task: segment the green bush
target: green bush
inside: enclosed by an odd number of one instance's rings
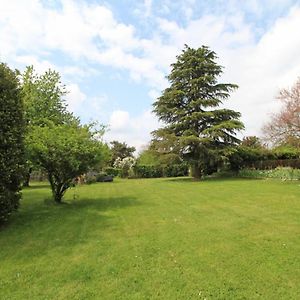
[[[282,146],[273,150],[274,155],[278,160],[291,159],[298,159],[300,158],[300,154],[299,149],[289,146]]]
[[[167,166],[163,169],[163,173],[165,177],[174,177],[187,176],[189,172],[189,168],[187,164],[181,163],[183,164],[175,164]]]
[[[232,152],[228,156],[229,167],[231,171],[236,171],[249,167],[255,167],[256,164],[261,161],[267,160],[271,160],[276,159],[276,157],[274,153],[270,150],[264,149],[265,148],[259,149],[257,149],[244,146],[239,146]]]
[[[0,66],[0,223],[7,220],[12,211],[18,207],[21,196],[19,192],[23,173],[24,153],[24,140],[23,136],[24,132],[24,124],[23,113],[24,111],[22,99],[19,88],[19,83],[17,77],[17,73],[9,69],[3,62]]]
[[[115,177],[120,175],[121,170],[118,168],[114,168],[111,167],[104,169],[104,171],[107,175],[111,175]]]
[[[133,167],[133,170],[136,177],[141,178],[156,178],[163,177],[163,168],[159,166],[151,166],[137,165]]]
[[[164,166],[138,165],[134,166],[133,170],[134,170],[135,177],[142,178],[151,178],[168,177],[172,177],[187,176],[188,174],[188,165],[186,164],[174,164],[172,165]]]

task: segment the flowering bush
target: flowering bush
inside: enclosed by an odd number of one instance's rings
[[[133,168],[136,163],[136,160],[132,157],[125,157],[124,159],[118,158],[116,159],[114,163],[114,167],[120,169],[120,177],[124,178],[129,177],[132,173],[133,175]]]

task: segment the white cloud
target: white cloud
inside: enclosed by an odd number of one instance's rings
[[[146,17],[149,17],[151,15],[152,11],[152,0],[144,0],[145,14]]]
[[[145,15],[151,16],[153,27],[149,38],[139,37],[135,26],[118,21],[110,8],[100,4],[71,0],[62,0],[60,10],[37,0],[14,0],[1,2],[0,19],[1,60],[18,64],[33,64],[37,70],[41,72],[49,68],[57,68],[66,76],[71,77],[75,74],[85,76],[93,75],[93,69],[82,69],[82,65],[86,60],[96,66],[101,65],[112,67],[116,70],[126,70],[133,81],[146,83],[149,88],[149,97],[155,99],[168,84],[164,76],[170,71],[170,65],[186,43],[193,47],[198,47],[203,44],[209,45],[218,54],[220,63],[226,67],[222,80],[239,83],[240,88],[226,105],[242,112],[247,129],[246,134],[258,134],[261,126],[269,113],[278,107],[274,98],[279,88],[293,83],[300,74],[300,36],[297,31],[300,26],[300,6],[294,6],[289,13],[279,19],[257,40],[256,33],[261,30],[260,26],[245,20],[245,12],[240,7],[240,1],[233,0],[224,2],[222,7],[226,6],[223,16],[211,12],[197,18],[192,10],[197,1],[189,0],[185,5],[186,25],[180,25],[174,20],[155,17],[155,2],[148,0],[142,2]],[[151,114],[142,112],[140,117],[132,117],[129,112],[114,110],[110,118],[111,128],[111,136],[119,134],[120,138],[126,138],[137,146],[149,136],[149,132],[157,123]],[[66,97],[71,109],[81,114],[86,114],[88,109],[83,109],[86,103],[92,108],[91,117],[103,115],[102,109],[107,96],[88,97],[81,91],[78,83],[70,82],[68,87],[71,93]],[[258,16],[267,8],[275,4],[272,0],[263,1],[252,0],[243,5],[244,9]],[[51,55],[57,52],[74,61],[74,65],[63,65],[55,66],[51,61]],[[171,11],[172,1],[163,1],[159,7],[164,7],[166,13]],[[277,0],[276,5],[283,8],[284,0]]]
[[[130,124],[129,123],[130,119],[129,114],[127,111],[117,110],[112,113],[110,118],[109,125],[110,129],[114,132],[122,132],[127,131]]]
[[[158,128],[159,124],[156,117],[149,111],[145,111],[141,114],[134,117],[130,116],[129,112],[125,111],[118,110],[112,112],[110,119],[110,129],[105,135],[105,139],[108,141],[118,140],[119,141],[125,141],[131,146],[135,146],[138,152],[151,140],[150,132]]]
[[[238,91],[233,95],[232,99],[229,103],[232,107],[242,112],[243,117],[246,127],[246,134],[260,134],[260,130],[263,124],[267,121],[270,114],[278,109],[279,103],[275,98],[278,91],[282,87],[291,85],[300,74],[300,58],[297,54],[297,50],[300,46],[300,36],[295,33],[295,29],[300,27],[300,8],[295,8],[290,11],[287,17],[279,19],[271,29],[254,45],[250,45],[242,51],[238,48],[230,54],[227,58],[225,78],[238,83],[240,87]]]
[[[57,69],[57,66],[47,60],[40,59],[36,56],[32,55],[20,55],[15,58],[15,63],[21,64],[26,66],[30,65],[34,66],[35,71],[40,74],[41,74],[50,69]]]
[[[66,86],[66,91],[67,89],[68,93],[65,98],[69,109],[77,115],[80,110],[80,109],[86,100],[87,98],[87,96],[82,92],[77,84],[72,83]]]
[[[277,20],[273,26],[256,42],[254,34],[255,30],[246,23],[242,14],[224,17],[209,15],[199,19],[190,21],[186,27],[180,27],[176,22],[159,19],[161,33],[166,35],[166,39],[175,49],[186,43],[196,48],[203,44],[208,45],[218,54],[220,63],[225,66],[224,73],[222,80],[239,84],[240,88],[225,105],[238,111],[242,112],[242,119],[246,126],[245,135],[260,135],[260,129],[271,113],[278,109],[279,104],[275,98],[279,88],[292,84],[300,74],[300,57],[297,53],[300,46],[300,36],[296,32],[300,25],[300,8],[296,6],[290,10],[288,15]],[[255,2],[252,9],[255,10]]]

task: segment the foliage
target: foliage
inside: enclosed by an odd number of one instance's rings
[[[282,89],[277,97],[282,103],[282,107],[280,112],[273,114],[271,119],[263,128],[266,140],[272,144],[276,146],[284,144],[288,144],[299,148],[300,144],[300,77],[297,81],[290,89]]]
[[[189,171],[188,165],[184,163],[180,163],[182,164],[162,165],[135,165],[133,169],[134,171],[135,177],[140,178],[151,178],[168,177],[172,177],[187,176]]]
[[[134,171],[135,177],[140,178],[156,178],[163,177],[163,167],[161,166],[153,165],[155,166],[147,165],[138,165],[134,166]]]
[[[241,145],[231,150],[227,156],[228,166],[230,170],[235,171],[240,170],[247,167],[256,168],[275,168],[281,165],[289,165],[289,162],[284,160],[294,160],[299,159],[300,155],[299,149],[289,146],[281,146],[273,149],[269,149],[262,147],[254,147],[244,146],[243,143]],[[293,165],[293,162],[290,163]]]
[[[253,148],[241,145],[231,150],[227,157],[230,170],[236,171],[252,165],[259,161],[261,161],[269,159],[275,159],[275,158],[274,154],[270,150],[262,148]]]
[[[244,137],[241,143],[241,147],[242,146],[254,149],[260,149],[265,148],[261,141],[259,137],[255,136],[247,136],[245,137]]]
[[[17,78],[17,72],[12,70],[5,64],[1,63],[0,66],[0,135],[0,223],[7,220],[12,211],[18,208],[21,196],[20,193],[20,184],[22,177],[24,158],[24,109],[22,99],[19,88],[19,82]]]
[[[284,180],[300,180],[300,169],[296,169],[289,167],[276,167],[278,168],[267,170],[246,169],[244,169],[239,171],[239,175],[240,177],[253,178],[274,178]]]
[[[97,172],[102,172],[103,170],[105,171],[108,167],[108,169],[111,167],[109,167],[111,159],[111,150],[107,144],[103,142],[102,147],[102,158],[97,164],[93,166],[93,170]],[[102,127],[103,131],[100,135],[99,137],[101,140],[101,137],[104,133],[106,127],[104,126]]]
[[[66,86],[61,83],[61,79],[59,73],[53,70],[49,70],[40,75],[37,74],[32,66],[28,66],[22,76],[21,92],[24,101],[25,113],[25,118],[27,126],[26,131],[30,134],[28,131],[35,126],[45,126],[49,123],[57,125],[79,125],[79,120],[71,113],[67,109],[67,105],[63,97],[67,94]],[[37,162],[29,159],[35,157],[28,151],[32,148],[30,145],[26,145],[25,149],[27,170],[24,185],[29,187],[30,174],[37,166]]]
[[[300,158],[300,149],[292,146],[290,145],[281,145],[281,146],[274,148],[272,151],[277,159],[296,159]]]
[[[186,163],[183,163],[179,164],[175,164],[169,165],[164,167],[163,170],[164,177],[173,177],[188,176],[189,172],[189,168],[187,164]]]
[[[137,164],[139,165],[146,166],[148,165],[153,166],[158,165],[160,164],[159,157],[159,153],[153,150],[148,148],[149,149],[145,149],[139,153],[137,160]]]
[[[84,183],[89,184],[96,183],[97,181],[97,176],[96,172],[87,172],[89,173],[85,174],[84,179]]]
[[[47,171],[53,194],[53,197],[56,202],[60,203],[65,192],[72,184],[73,179],[87,172],[92,167],[99,163],[103,157],[103,151],[104,145],[97,138],[98,131],[93,131],[90,126],[82,126],[56,125],[49,123],[48,126],[32,126],[28,133],[27,140],[33,160],[37,162],[43,168]]]
[[[104,171],[107,175],[111,175],[115,177],[118,176],[121,170],[117,168],[109,167],[107,168],[105,168]]]
[[[67,93],[66,87],[61,83],[61,79],[59,73],[51,69],[38,76],[33,67],[29,66],[22,75],[22,95],[24,100],[25,110],[25,115],[27,123],[31,125],[45,125],[49,120],[56,125],[71,124],[79,124],[79,120],[71,113],[67,109],[67,105],[64,97]]]
[[[123,159],[127,157],[133,157],[133,153],[136,151],[135,147],[131,147],[129,146],[124,142],[122,143],[118,141],[113,141],[109,144],[111,144],[111,166],[113,166],[115,162],[118,158],[122,160]]]
[[[132,169],[135,164],[136,164],[136,160],[132,157],[126,157],[122,159],[121,158],[117,158],[114,163],[114,167],[120,169],[120,174],[119,172],[120,177],[124,178],[129,177],[132,172]]]
[[[143,166],[147,165],[154,166],[158,165],[159,166],[165,166],[173,164],[179,164],[183,161],[182,160],[179,155],[175,153],[161,152],[156,148],[156,146],[155,142],[152,142],[149,146],[140,153],[137,159],[137,164]]]
[[[223,152],[227,151],[227,148],[238,144],[239,140],[235,137],[236,132],[244,128],[243,124],[239,121],[240,113],[224,108],[218,108],[230,95],[238,86],[234,84],[218,83],[218,78],[222,73],[222,67],[216,63],[217,55],[206,46],[195,49],[186,46],[181,55],[177,56],[177,61],[172,65],[172,70],[168,77],[170,83],[170,87],[166,88],[158,99],[154,104],[154,111],[162,122],[167,125],[153,132],[155,142],[159,151],[173,153],[179,153],[184,160],[188,161],[192,167],[193,176],[199,178],[205,173],[210,172],[222,161]]]

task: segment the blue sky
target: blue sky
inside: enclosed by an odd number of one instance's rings
[[[0,60],[6,62],[11,66],[23,70],[26,65],[33,65],[38,72],[42,72],[49,68],[58,70],[70,93],[66,98],[70,109],[84,121],[97,120],[108,125],[110,129],[104,138],[108,141],[115,139],[126,142],[140,149],[150,140],[150,132],[159,125],[155,116],[151,113],[153,101],[168,84],[165,78],[169,71],[169,67],[186,43],[194,48],[206,44],[218,54],[220,63],[225,67],[221,80],[238,84],[240,88],[224,106],[241,111],[246,128],[242,135],[261,135],[260,129],[271,113],[280,107],[276,95],[280,88],[292,85],[300,74],[300,33],[300,2],[293,0],[198,1],[194,0],[164,1],[147,0],[143,1],[125,0],[121,1],[35,0],[0,0]]]

